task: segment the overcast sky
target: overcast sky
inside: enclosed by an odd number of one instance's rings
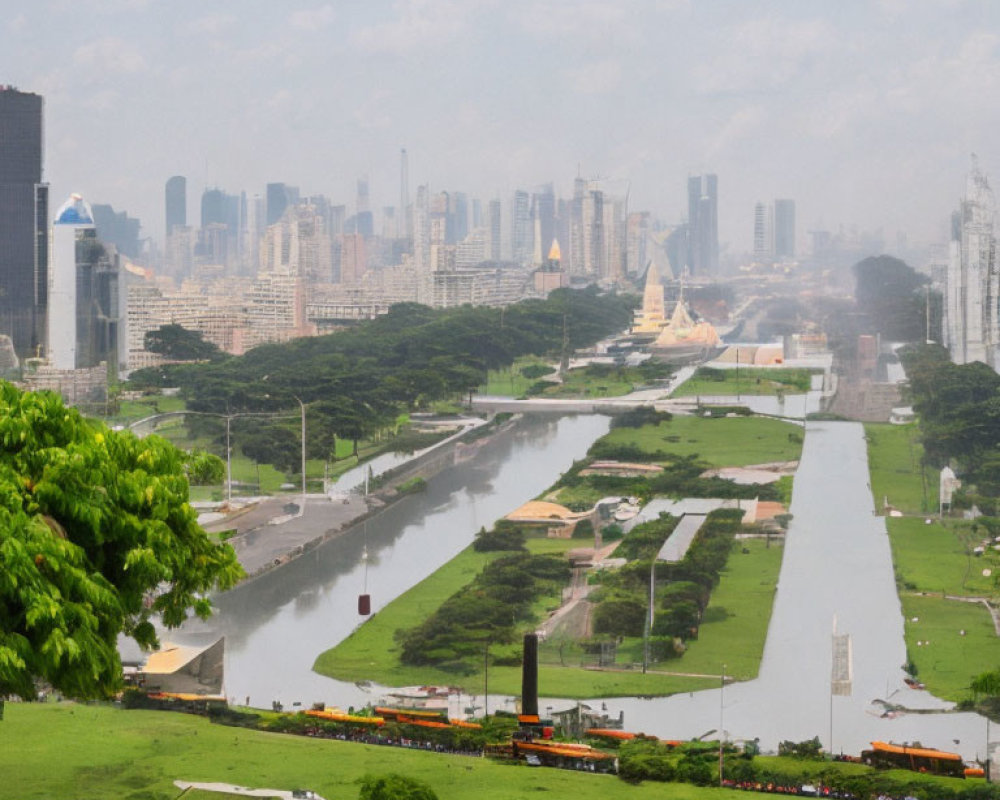
[[[197,219],[201,191],[206,185],[263,195],[266,181],[283,181],[353,206],[355,179],[370,176],[372,208],[399,203],[399,147],[409,151],[411,197],[419,183],[487,198],[550,181],[566,196],[576,175],[631,181],[630,206],[674,222],[686,215],[686,177],[707,171],[719,175],[720,237],[733,252],[751,248],[754,201],[789,196],[797,201],[800,231],[843,224],[884,228],[889,241],[903,228],[912,242],[931,242],[945,236],[946,220],[963,189],[970,152],[977,152],[987,173],[1000,182],[1000,3],[992,0],[796,0],[760,2],[745,0],[339,0],[240,0],[0,0],[0,82],[45,95],[46,178],[52,186],[54,208],[70,190],[141,218],[146,235],[162,236],[164,181],[174,173],[188,176],[188,220]]]

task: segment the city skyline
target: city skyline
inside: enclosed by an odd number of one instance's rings
[[[1000,158],[988,150],[999,112],[977,101],[1000,82],[999,8],[978,2],[844,3],[833,12],[816,3],[698,4],[669,0],[620,4],[400,2],[343,7],[317,2],[278,8],[264,3],[221,4],[208,13],[189,1],[160,5],[140,0],[49,2],[22,9],[3,24],[9,62],[1,80],[46,97],[45,177],[58,198],[74,190],[142,219],[145,235],[163,241],[163,183],[172,175],[186,175],[190,185],[262,192],[267,183],[282,182],[350,203],[359,176],[368,176],[373,209],[397,203],[401,146],[410,158],[410,185],[466,192],[485,201],[553,181],[557,195],[570,196],[574,175],[629,181],[631,208],[676,223],[686,216],[685,181],[695,174],[718,174],[722,185],[718,210],[720,248],[730,254],[752,250],[752,210],[759,197],[796,197],[800,235],[814,227],[882,227],[889,242],[898,228],[919,242],[946,240],[948,211],[959,197],[969,152],[978,151],[988,172]],[[69,10],[89,15],[94,25],[71,25]]]

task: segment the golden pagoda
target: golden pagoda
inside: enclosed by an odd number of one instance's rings
[[[631,334],[651,340],[651,349],[666,355],[695,353],[719,346],[721,341],[713,325],[706,321],[694,321],[684,302],[682,286],[680,297],[675,304],[670,317],[666,316],[664,292],[655,263],[650,263],[647,272],[642,307],[635,312]]]

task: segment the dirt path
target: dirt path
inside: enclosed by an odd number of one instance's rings
[[[559,629],[561,633],[572,638],[582,638],[587,635],[590,617],[590,603],[585,601],[592,588],[587,582],[587,571],[583,567],[574,568],[568,595],[561,606],[537,628],[536,632],[544,639],[552,635],[555,630]]]

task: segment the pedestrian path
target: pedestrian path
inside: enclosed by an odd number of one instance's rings
[[[321,796],[309,790],[294,790],[290,791],[284,790],[260,788],[256,789],[220,782],[191,782],[180,780],[175,780],[174,785],[183,790],[194,789],[240,797],[286,798],[293,800],[301,798],[308,800],[325,800]]]

